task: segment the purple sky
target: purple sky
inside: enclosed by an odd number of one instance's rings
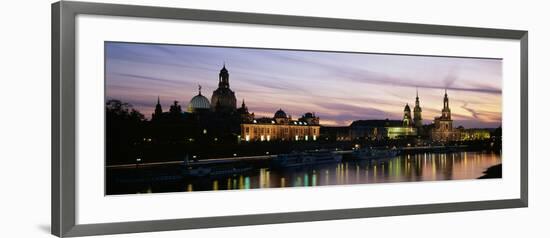
[[[448,89],[452,114],[456,126],[473,127],[497,127],[501,125],[501,101],[502,61],[498,59],[482,59],[346,53],[254,49],[124,43],[107,42],[106,46],[106,91],[108,99],[118,99],[129,103],[150,118],[159,95],[164,111],[176,99],[185,108],[190,99],[198,93],[198,84],[202,85],[202,94],[209,98],[217,87],[219,71],[225,62],[230,75],[229,80],[231,89],[235,92],[239,105],[244,97],[250,111],[259,116],[271,116],[280,108],[296,118],[307,112],[316,112],[323,125],[347,125],[357,119],[402,119],[404,104],[414,105],[416,87],[418,90],[425,124],[432,123],[434,117],[441,114],[444,90]]]

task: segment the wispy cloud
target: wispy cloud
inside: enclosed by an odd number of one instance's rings
[[[441,113],[443,90],[449,90],[454,119],[469,126],[498,124],[501,118],[501,60],[445,57],[408,56],[376,54],[273,50],[237,48],[185,46],[152,44],[108,43],[106,53],[107,96],[127,101],[148,115],[157,96],[161,96],[163,106],[174,100],[179,100],[183,106],[197,93],[197,84],[203,85],[203,95],[209,96],[217,86],[219,70],[225,61],[230,73],[230,84],[240,102],[244,97],[250,109],[260,115],[272,115],[277,109],[282,108],[294,117],[309,111],[316,112],[325,123],[343,125],[356,119],[401,119],[405,102],[413,106],[416,87],[420,93],[424,121],[428,122]]]

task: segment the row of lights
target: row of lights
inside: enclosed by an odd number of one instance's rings
[[[293,124],[296,125],[308,125],[307,122],[303,122],[299,121],[298,122],[294,121]],[[258,123],[257,120],[253,120],[254,125],[255,124]],[[277,123],[273,120],[271,120],[271,123],[273,124]]]
[[[261,135],[260,138],[261,141],[270,141],[271,138],[270,135],[264,136],[265,135]],[[245,141],[249,142],[250,140],[250,135],[245,135]],[[304,138],[306,142],[307,141],[309,140],[309,136],[307,135],[306,134]],[[317,140],[317,136],[315,135],[312,136],[313,141],[315,141]],[[298,141],[300,136],[296,135],[295,138],[296,141]],[[239,138],[240,140],[240,135]]]

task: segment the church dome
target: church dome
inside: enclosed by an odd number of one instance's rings
[[[188,112],[192,113],[197,111],[198,110],[209,110],[210,108],[210,103],[208,99],[201,94],[201,93],[199,88],[199,94],[193,97],[189,103],[187,109]]]
[[[281,109],[280,109],[274,114],[274,118],[287,118],[287,116],[285,112]]]
[[[232,112],[236,110],[236,97],[234,92],[230,89],[229,82],[229,73],[224,64],[223,68],[220,71],[218,84],[218,88],[213,92],[211,99],[211,104],[213,111],[218,112],[218,111],[225,112]]]

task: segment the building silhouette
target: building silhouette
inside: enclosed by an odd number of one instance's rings
[[[220,70],[219,77],[218,87],[213,93],[211,99],[211,106],[213,111],[218,112],[232,112],[236,110],[236,97],[234,92],[230,89],[229,80],[229,73],[224,64],[223,68]]]
[[[167,113],[163,111],[159,96],[152,117],[152,124],[156,129],[160,128],[168,132],[162,134],[171,140],[192,141],[206,137],[213,137],[219,142],[224,138],[228,138],[233,141],[314,141],[318,140],[320,134],[319,117],[310,112],[304,114],[301,118],[294,120],[281,109],[275,112],[273,118],[260,118],[256,119],[254,113],[249,112],[248,108],[243,98],[241,106],[237,109],[235,92],[230,89],[229,80],[229,72],[224,64],[219,73],[218,82],[218,88],[213,92],[210,102],[202,93],[202,86],[198,86],[198,94],[191,98],[184,112],[176,100]]]
[[[408,103],[407,103],[404,109],[403,122],[403,127],[409,127],[413,126],[412,122],[411,111],[409,106]]]
[[[423,125],[422,120],[422,110],[420,106],[419,96],[418,95],[418,90],[417,88],[416,93],[415,106],[413,110],[414,111],[413,118],[414,126],[419,130],[421,129]]]
[[[400,139],[412,138],[421,139],[429,139],[438,142],[485,139],[490,138],[490,131],[483,129],[474,129],[454,128],[447,90],[445,90],[441,115],[434,118],[433,124],[423,125],[422,110],[417,88],[413,111],[407,102],[404,108],[402,120],[359,120],[352,122],[349,126],[337,127],[321,126],[319,117],[312,112],[305,113],[299,119],[294,119],[280,108],[270,117],[256,118],[254,113],[250,112],[243,98],[241,105],[237,109],[235,92],[231,90],[229,82],[229,71],[224,64],[218,75],[218,88],[212,92],[211,101],[202,94],[202,86],[198,86],[198,94],[192,97],[184,112],[178,101],[174,101],[167,112],[163,110],[159,96],[152,117],[151,123],[153,127],[152,133],[166,138],[170,141],[176,140],[191,141],[201,138],[208,138],[212,137],[218,140],[226,139],[239,142],[268,141],[318,141],[322,136],[324,140],[345,141],[366,139],[371,140]],[[165,131],[157,134],[156,131]]]
[[[453,128],[453,121],[451,117],[451,110],[449,106],[449,99],[447,94],[447,90],[445,88],[445,92],[443,102],[443,107],[441,116],[434,118],[434,124],[431,135],[432,135],[432,140],[437,141],[455,141],[460,139],[460,130]]]

